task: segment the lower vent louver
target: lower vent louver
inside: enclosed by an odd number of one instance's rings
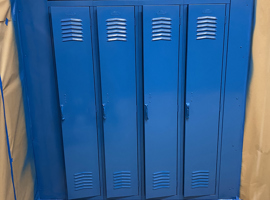
[[[131,172],[129,171],[121,171],[117,172],[114,172],[113,177],[113,185],[114,189],[118,189],[129,188],[131,187]]]
[[[79,190],[88,189],[92,189],[93,187],[92,172],[80,172],[82,173],[78,173],[74,174],[74,187],[76,191]]]
[[[201,171],[196,171],[192,172],[192,189],[199,188],[207,188],[209,184],[209,171],[207,170],[199,170]]]
[[[155,190],[165,188],[169,188],[170,186],[170,172],[168,171],[161,171],[153,173],[153,189]]]

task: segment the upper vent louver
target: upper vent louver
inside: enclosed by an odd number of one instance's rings
[[[157,41],[161,40],[170,41],[171,39],[171,27],[171,18],[165,17],[159,17],[157,18],[153,18],[152,21],[152,41]]]
[[[201,17],[198,17],[197,20],[197,40],[208,39],[216,39],[217,18],[213,16],[205,16]]]
[[[78,173],[74,174],[74,183],[75,191],[85,189],[91,189],[93,188],[92,173],[93,172],[80,172],[82,173]]]
[[[169,188],[170,186],[170,172],[168,171],[161,171],[153,173],[153,189],[155,190],[163,188]]]
[[[127,41],[127,26],[126,19],[122,18],[111,18],[106,20],[107,24],[107,41],[111,42],[112,41]]]
[[[114,172],[113,177],[113,185],[114,189],[129,188],[131,187],[131,172],[129,171],[120,171],[118,172]]]
[[[71,18],[66,18],[68,19],[63,19],[61,20],[62,34],[62,40],[63,42],[72,41],[83,41],[83,34],[82,21],[81,19]]]
[[[192,183],[191,187],[194,188],[207,188],[209,184],[209,171],[207,170],[199,170],[201,171],[196,171],[192,172]]]

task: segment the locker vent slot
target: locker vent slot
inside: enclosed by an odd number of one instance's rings
[[[72,41],[83,41],[82,21],[81,19],[71,18],[66,18],[68,19],[63,19],[61,20],[62,36],[63,39],[62,40],[63,42]]]
[[[131,186],[131,172],[129,171],[120,171],[118,172],[114,172],[113,177],[113,183],[114,189],[130,188]]]
[[[216,39],[217,18],[213,16],[202,16],[197,18],[197,40],[210,39]]]
[[[207,170],[199,170],[201,171],[196,171],[192,172],[192,189],[197,188],[207,188],[209,183],[209,171]]]
[[[91,189],[93,188],[92,173],[93,172],[80,172],[82,173],[78,173],[74,174],[74,185],[75,191],[80,190],[87,189]]]
[[[169,188],[170,186],[170,171],[161,171],[153,173],[153,189],[155,190],[165,188]]]
[[[153,18],[152,21],[152,41],[158,41],[160,40],[171,41],[171,27],[172,21],[171,23],[171,18],[163,17],[159,17],[157,18]]]
[[[127,20],[123,18],[110,18],[106,20],[107,24],[107,41],[111,42],[112,41],[127,41],[127,24],[126,22]]]

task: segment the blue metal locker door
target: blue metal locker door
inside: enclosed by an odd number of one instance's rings
[[[144,50],[144,85],[145,107],[146,120],[145,123],[145,160],[146,192],[146,198],[162,197],[176,195],[177,163],[177,105],[178,83],[179,29],[179,6],[143,6],[143,28]]]
[[[186,114],[185,137],[185,158],[184,181],[184,196],[189,196],[210,195],[215,194],[217,155],[218,146],[219,120],[220,96],[223,55],[225,9],[225,5],[220,4],[218,5],[190,5],[188,15],[188,33],[187,56],[186,91]]]
[[[104,107],[104,133],[105,153],[107,192],[107,197],[118,197],[138,195],[137,136],[136,111],[136,84],[135,61],[134,6],[125,6],[121,7],[97,7],[98,21],[99,47],[100,53],[100,61],[102,92],[103,103]]]
[[[51,7],[53,33],[57,76],[60,102],[62,113],[62,129],[64,148],[67,185],[69,199],[88,197],[100,195],[99,165],[98,160],[98,152],[96,120],[95,96],[92,57],[89,11],[89,7]]]

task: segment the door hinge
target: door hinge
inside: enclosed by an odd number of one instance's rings
[[[106,104],[102,104],[102,112],[103,120],[106,120],[105,105]]]
[[[145,104],[144,107],[144,118],[146,122],[149,118],[148,115],[148,104]]]
[[[61,120],[64,121],[65,120],[64,113],[63,114],[64,110],[64,105],[62,104],[60,105],[61,115]]]
[[[179,25],[181,25],[181,16],[179,19]]]
[[[185,108],[185,118],[188,119],[189,119],[189,115],[190,103],[186,103]]]

